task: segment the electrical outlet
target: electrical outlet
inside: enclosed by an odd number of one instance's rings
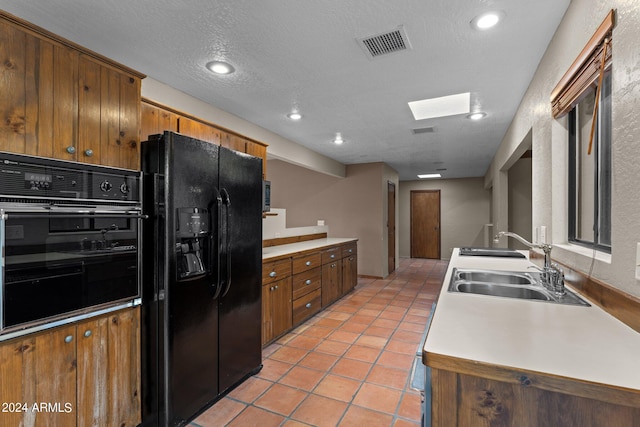
[[[546,226],[540,226],[540,232],[539,237],[540,239],[540,243],[547,243],[546,232]]]

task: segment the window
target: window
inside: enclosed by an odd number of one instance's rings
[[[584,96],[569,113],[569,241],[595,248],[607,252],[611,252],[611,72],[609,67],[603,76],[593,138],[592,153],[588,153],[593,116],[593,112],[597,94],[596,87],[591,87],[585,92]]]
[[[569,126],[569,189],[568,193],[569,219],[568,241],[611,253],[611,131],[612,117],[611,96],[612,38],[616,12],[612,9],[551,93],[551,105],[553,117],[558,118],[568,114]]]

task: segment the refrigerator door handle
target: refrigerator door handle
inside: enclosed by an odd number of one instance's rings
[[[226,265],[226,284],[225,289],[221,296],[224,297],[230,289],[232,280],[231,273],[231,240],[230,236],[231,224],[231,210],[230,212],[231,203],[230,196],[226,188],[221,189],[222,202],[225,212],[224,219],[225,217],[224,235],[225,237],[224,246]]]
[[[221,259],[220,242],[221,218],[222,198],[218,190],[214,188],[215,194],[215,199],[209,204],[209,211],[211,227],[212,231],[209,237],[210,242],[209,259],[209,267],[210,274],[214,279],[210,286],[213,293],[213,299],[217,299],[220,295],[222,288],[220,278],[220,263]],[[217,226],[214,227],[213,208],[212,204],[215,204],[215,209],[217,222]]]

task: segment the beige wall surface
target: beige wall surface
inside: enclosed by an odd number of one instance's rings
[[[473,246],[480,247],[484,246],[484,225],[490,222],[490,212],[491,192],[484,189],[484,182],[482,178],[467,178],[463,179],[412,181],[404,181],[400,182],[399,201],[399,216],[398,220],[400,239],[400,257],[410,257],[410,192],[418,190],[440,190],[441,194],[441,259],[450,259],[452,248],[464,246]]]
[[[532,164],[531,158],[522,158],[515,163],[508,171],[508,199],[509,230],[518,234],[530,242],[533,240],[532,235],[531,216],[532,202],[531,204]],[[508,247],[515,249],[524,249],[528,250],[528,247],[514,239],[509,239],[508,243]]]
[[[234,131],[246,136],[262,142],[268,144],[268,158],[280,158],[323,173],[339,177],[345,177],[345,165],[313,151],[299,144],[284,138],[261,127],[188,95],[147,76],[142,82],[142,96],[149,99]]]
[[[637,193],[640,180],[640,119],[640,51],[637,44],[640,39],[640,0],[573,0],[547,49],[513,120],[498,150],[485,179],[486,187],[493,187],[493,219],[498,229],[506,229],[508,219],[504,208],[506,195],[504,190],[505,168],[528,132],[532,132],[532,176],[532,228],[547,226],[547,238],[554,246],[552,257],[583,272],[591,272],[592,276],[633,295],[640,296],[640,285],[636,271],[636,257],[637,245],[640,240],[640,198]],[[612,100],[612,254],[596,253],[595,259],[591,250],[567,243],[567,118],[553,120],[551,112],[550,93],[605,17],[612,8],[616,10],[616,25],[613,31]]]
[[[271,183],[272,207],[287,209],[287,227],[298,227],[314,225],[319,220],[324,220],[329,229],[329,237],[358,237],[358,266],[359,274],[381,277],[386,276],[386,228],[384,228],[386,213],[386,181],[393,178],[397,183],[397,174],[382,163],[376,163],[346,166],[346,178],[337,178],[316,172],[279,160],[269,160],[267,166]]]

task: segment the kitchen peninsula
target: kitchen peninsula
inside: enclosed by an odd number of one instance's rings
[[[302,236],[299,242],[263,247],[262,309],[262,324],[263,332],[262,337],[263,345],[269,343],[351,291],[357,285],[357,238],[328,238],[325,233],[317,235]]]
[[[578,425],[585,426],[638,425],[640,415],[640,334],[591,302],[589,307],[448,291],[454,268],[511,271],[535,271],[529,259],[461,256],[455,248],[436,306],[422,353],[423,362],[431,371],[431,384],[426,385],[431,391],[431,426],[451,425],[453,419],[458,426],[497,425],[539,426],[544,425]]]

